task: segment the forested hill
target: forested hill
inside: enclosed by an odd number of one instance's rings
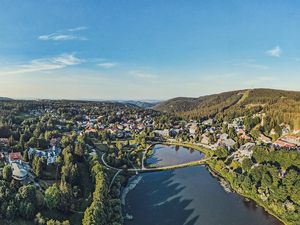
[[[181,116],[186,117],[205,117],[217,114],[219,112],[235,104],[242,98],[244,91],[234,91],[230,92],[227,92],[219,94],[210,95],[204,96],[197,98],[189,98],[181,97],[168,100],[161,103],[154,107],[154,109],[170,113],[174,113]]]
[[[0,97],[0,101],[9,101],[13,100],[13,99],[5,97]]]
[[[195,98],[174,98],[161,103],[154,107],[154,109],[170,113],[174,113],[179,116],[189,119],[193,119],[206,118],[214,116],[221,118],[231,119],[240,116],[248,115],[260,112],[264,112],[271,117],[278,123],[284,122],[288,123],[294,127],[300,129],[300,92],[269,89],[249,89],[247,90],[243,90],[227,92]]]
[[[131,104],[137,106],[141,108],[151,108],[158,104],[158,101],[139,101],[129,100],[127,101],[119,101],[122,103],[127,104]]]

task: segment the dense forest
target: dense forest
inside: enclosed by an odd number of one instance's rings
[[[128,103],[93,102],[56,100],[25,101],[3,100],[0,105],[0,149],[3,156],[0,162],[0,220],[17,225],[19,221],[33,221],[38,225],[65,224],[83,224],[87,225],[106,224],[119,225],[124,223],[121,201],[121,191],[129,176],[128,168],[141,168],[144,150],[154,141],[165,141],[155,131],[169,131],[167,135],[171,136],[180,143],[189,142],[195,149],[203,137],[210,126],[216,128],[208,137],[210,145],[218,142],[217,137],[226,132],[236,143],[231,149],[221,148],[205,151],[213,156],[208,163],[211,168],[225,178],[237,192],[256,201],[270,212],[291,225],[298,225],[300,208],[299,203],[300,167],[299,150],[276,149],[270,145],[256,144],[252,156],[240,162],[230,156],[248,141],[241,140],[234,128],[223,122],[233,120],[242,115],[245,132],[256,139],[261,134],[269,135],[273,129],[272,139],[277,140],[282,134],[282,128],[278,125],[282,122],[290,123],[293,128],[297,128],[299,119],[299,93],[261,89],[231,92],[200,98],[198,108],[193,109],[194,99],[188,100],[185,106],[188,113],[178,113],[180,104],[176,110],[177,116],[149,109],[144,109]],[[30,182],[25,184],[13,178],[13,167],[8,158],[10,152],[19,152],[22,156],[23,165],[28,167]],[[30,148],[47,152],[54,140],[61,151],[53,163],[48,164],[45,158],[38,155],[31,155]],[[216,115],[211,125],[206,125],[201,120],[197,126],[197,132],[192,135],[190,129],[191,123],[183,118],[199,118],[197,111],[201,111],[200,120]],[[131,136],[118,138],[118,131],[124,131],[125,123]],[[114,179],[115,174],[103,161],[123,171]],[[170,131],[179,130],[173,137]],[[185,102],[185,98],[177,100]],[[266,115],[261,117],[254,114]]]
[[[220,149],[214,153],[218,157],[210,162],[209,163],[211,168],[216,171],[228,181],[234,190],[254,200],[264,207],[271,213],[286,221],[290,221],[286,224],[298,225],[300,220],[300,154],[297,152],[289,152],[284,150],[274,151],[273,149],[266,147],[256,146],[252,157],[244,159],[241,163],[233,160],[229,157],[227,151]]]
[[[197,98],[183,98],[183,97],[171,99],[167,101],[161,103],[155,106],[154,109],[161,111],[170,113],[174,113],[180,116],[189,118],[202,117],[208,117],[212,116],[238,102],[242,95],[241,91],[234,91],[232,92],[228,92],[220,94],[210,95]]]
[[[300,129],[300,92],[268,89],[253,89],[249,90],[245,90],[221,93],[221,94],[205,96],[197,98],[176,98],[161,103],[154,107],[157,110],[165,112],[174,113],[188,119],[204,119],[215,116],[222,119],[224,118],[228,120],[241,116],[252,115],[259,112],[263,112],[274,119],[277,124],[286,123],[291,125],[295,129]]]

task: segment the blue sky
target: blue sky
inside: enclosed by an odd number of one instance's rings
[[[180,96],[198,96],[230,90],[261,87],[295,90],[300,91],[300,1],[258,0],[192,0],[188,1],[170,0],[93,0],[80,1],[76,0],[0,0],[0,95],[18,98],[58,98],[81,99],[164,99]]]

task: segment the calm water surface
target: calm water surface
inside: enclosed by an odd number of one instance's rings
[[[199,160],[204,157],[204,154],[196,150],[183,147],[179,146],[168,145],[164,145],[158,144],[153,147],[153,150],[152,148],[153,153],[150,158],[147,159],[146,163],[149,164],[154,164],[159,167],[162,166],[167,166],[179,164]]]
[[[263,208],[259,207],[253,202],[246,202],[243,197],[233,193],[226,192],[221,186],[216,178],[212,177],[204,166],[197,166],[174,170],[158,172],[148,173],[140,175],[140,181],[133,190],[129,192],[126,198],[126,204],[125,209],[127,213],[133,216],[133,220],[126,220],[124,225],[283,225],[273,217],[264,212]],[[158,158],[158,163],[164,162],[169,164],[169,160]],[[185,149],[190,154],[195,154],[189,150]],[[155,157],[159,156],[156,153]]]

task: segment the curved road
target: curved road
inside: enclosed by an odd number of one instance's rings
[[[132,172],[138,173],[141,172],[153,172],[158,171],[175,169],[187,167],[192,166],[200,165],[205,164],[205,162],[211,159],[211,157],[195,161],[179,164],[168,166],[158,167],[150,168],[146,168],[144,164],[145,161],[147,156],[147,153],[152,146],[158,143],[152,143],[150,146],[145,149],[142,159],[142,167],[141,169],[133,168],[127,169],[127,171]],[[102,164],[109,169],[112,170],[116,171],[116,173],[113,178],[109,186],[109,190],[111,188],[116,178],[123,170],[123,169],[118,168],[108,165],[106,161],[105,162],[105,157],[106,153],[103,153],[101,157]]]
[[[127,171],[134,172],[150,172],[157,171],[174,169],[186,167],[191,166],[206,164],[204,163],[212,158],[210,157],[208,158],[203,159],[196,161],[195,161],[179,164],[168,166],[159,167],[149,168],[145,168],[137,169],[133,168],[127,169]],[[101,158],[102,163],[108,168],[112,170],[118,171],[122,171],[123,169],[118,168],[108,165],[106,161],[104,160],[105,154],[103,154]]]

